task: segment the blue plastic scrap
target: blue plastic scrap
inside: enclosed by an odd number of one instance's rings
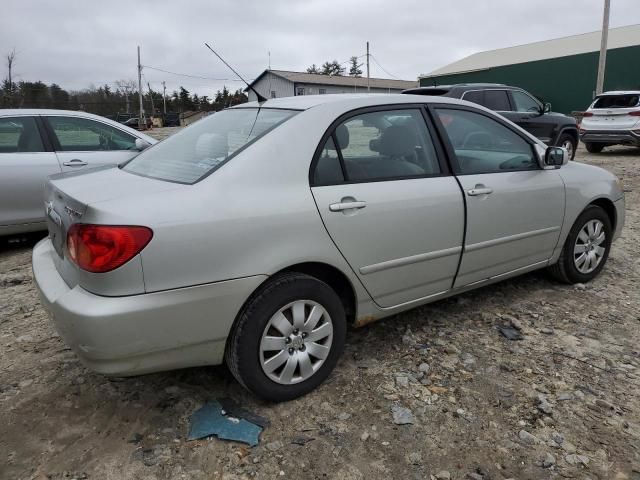
[[[263,429],[262,427],[241,418],[230,417],[223,414],[223,409],[219,402],[214,400],[208,402],[202,407],[193,413],[191,417],[191,423],[188,440],[200,439],[214,435],[221,439],[241,442],[253,446],[259,444],[259,437]]]

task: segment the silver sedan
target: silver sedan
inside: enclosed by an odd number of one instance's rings
[[[461,100],[407,95],[343,95],[289,97],[235,107],[203,120],[147,150],[123,166],[69,176],[55,176],[47,183],[45,205],[50,235],[33,249],[33,268],[42,302],[63,338],[90,368],[109,375],[126,375],[225,362],[241,384],[259,396],[276,401],[292,399],[315,388],[331,373],[342,351],[348,324],[359,326],[414,307],[533,270],[547,267],[560,280],[570,283],[591,281],[604,268],[612,242],[624,225],[624,197],[617,179],[605,170],[568,160],[564,148],[548,147],[507,120],[482,107]]]
[[[129,160],[143,149],[157,142],[153,138],[106,118],[82,112],[40,109],[2,109],[0,113],[0,236],[46,229],[42,200],[42,194],[47,177],[55,173],[77,171],[97,166],[113,165]]]

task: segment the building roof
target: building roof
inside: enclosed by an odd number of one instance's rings
[[[549,59],[599,51],[601,40],[601,30],[598,31],[532,43],[476,53],[426,74],[422,75],[418,78],[426,78],[488,69],[494,67]],[[609,29],[608,49],[620,48],[640,45],[640,24]]]
[[[367,87],[367,77],[337,76],[333,76],[300,72],[280,70],[266,70],[256,78],[251,84],[252,86],[261,79],[268,72],[295,83],[301,83],[323,85],[353,87]],[[370,88],[377,88],[403,90],[409,88],[416,87],[419,83],[416,81],[374,78],[370,78]]]

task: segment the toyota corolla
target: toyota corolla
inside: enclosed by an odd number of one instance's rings
[[[617,179],[605,170],[568,159],[564,148],[548,147],[506,119],[478,105],[455,99],[406,95],[343,95],[293,97],[241,105],[211,116],[148,149],[125,165],[52,177],[46,186],[45,205],[49,234],[33,251],[33,270],[42,301],[62,337],[89,368],[110,375],[131,375],[177,368],[226,363],[240,383],[259,396],[276,402],[294,398],[312,390],[330,374],[342,351],[348,324],[359,326],[398,312],[537,269],[548,268],[555,277],[567,283],[588,282],[600,273],[624,222],[624,197]]]

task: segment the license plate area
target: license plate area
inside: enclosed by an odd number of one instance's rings
[[[62,218],[54,208],[52,203],[47,203],[46,208],[46,218],[48,229],[50,239],[56,251],[60,258],[64,258],[64,232]]]

